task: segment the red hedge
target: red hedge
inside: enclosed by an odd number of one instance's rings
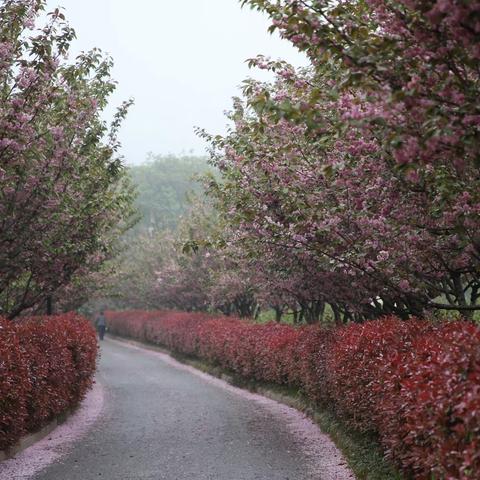
[[[0,451],[18,442],[22,435],[38,430],[58,415],[77,405],[91,385],[96,366],[97,346],[95,331],[87,320],[75,314],[68,314],[54,317],[30,317],[14,322],[0,318]]]
[[[132,311],[128,312],[107,312],[107,318],[111,332],[164,346],[173,351],[202,358],[244,377],[299,388],[316,404],[329,404],[356,428],[377,433],[387,455],[407,474],[419,479],[470,480],[480,478],[480,328],[466,322],[456,322],[437,325],[414,319],[406,322],[393,317],[329,330],[311,326],[298,328],[279,324],[257,325],[237,319],[189,313]]]
[[[336,331],[335,342],[327,355],[328,388],[335,401],[337,412],[351,415],[351,421],[356,428],[363,431],[376,431],[381,417],[384,415],[385,401],[397,395],[392,382],[396,368],[404,363],[406,355],[412,351],[412,344],[419,335],[431,333],[433,327],[430,323],[414,319],[407,322],[391,317],[382,320],[350,325]]]
[[[457,322],[439,326],[427,334],[419,335],[413,340],[412,347],[393,368],[390,376],[384,375],[384,382],[388,381],[386,394],[394,400],[384,410],[379,422],[379,429],[390,456],[395,459],[405,468],[416,473],[419,478],[475,479],[480,478],[480,328],[468,323]]]
[[[27,408],[26,401],[28,393],[31,391],[31,380],[28,374],[27,362],[21,352],[18,334],[14,324],[5,320],[0,317],[0,451],[14,443],[19,439],[24,431],[24,427],[27,417]]]

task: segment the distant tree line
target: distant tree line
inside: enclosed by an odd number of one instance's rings
[[[142,164],[131,166],[129,170],[132,181],[137,185],[138,195],[135,205],[140,218],[133,232],[159,231],[167,229],[174,230],[178,224],[180,219],[187,211],[189,207],[188,196],[201,193],[202,188],[201,184],[195,181],[195,177],[203,174],[210,169],[207,157],[202,157],[190,155],[156,155],[150,154],[146,162]]]

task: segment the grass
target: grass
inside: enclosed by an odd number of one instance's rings
[[[328,434],[344,456],[346,461],[358,480],[405,480],[404,476],[400,473],[385,459],[377,439],[373,436],[353,430],[346,421],[342,420],[331,411],[326,409],[321,409],[309,402],[298,390],[274,384],[267,384],[242,378],[233,373],[194,357],[189,357],[181,354],[173,353],[160,346],[149,343],[148,348],[169,354],[180,362],[191,366],[201,371],[222,379],[235,386],[255,392],[303,412],[316,422],[324,433]],[[141,342],[135,341],[138,345]]]
[[[263,324],[276,321],[275,320],[275,312],[273,309],[263,310],[262,310],[255,321],[256,323]],[[287,317],[286,316],[282,317],[282,323],[290,323],[285,321],[290,317],[292,316]],[[292,323],[293,321],[293,316],[292,318]]]
[[[458,311],[452,310],[436,310],[431,313],[431,318],[439,320],[458,320],[462,318],[462,316]],[[262,310],[255,321],[255,323],[263,324],[275,321],[275,312],[272,308],[267,310]],[[334,314],[330,305],[326,302],[324,314],[320,323],[322,326],[334,325]],[[293,325],[293,311],[289,311],[282,315],[281,323]],[[480,310],[478,310],[473,312],[473,321],[480,324]],[[447,303],[447,300],[443,297],[439,297],[434,300],[439,303]]]
[[[404,476],[385,460],[383,453],[376,438],[368,435],[353,431],[346,423],[340,420],[332,412],[326,411],[314,411],[313,418],[325,434],[328,434],[344,455],[350,467],[358,479],[363,480],[403,480]]]
[[[262,310],[254,321],[256,323],[263,324],[276,321],[275,311],[272,308],[267,310]],[[325,310],[322,319],[320,323],[323,325],[329,325],[334,324],[334,315],[331,306],[327,303],[325,306]],[[287,324],[294,325],[294,319],[293,312],[290,310],[282,315],[281,322],[283,324]]]

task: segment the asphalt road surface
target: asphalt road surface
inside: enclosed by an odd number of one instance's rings
[[[308,434],[302,436],[292,430],[288,420],[268,405],[251,399],[248,394],[243,395],[170,364],[154,353],[108,340],[102,344],[99,378],[106,392],[104,412],[93,428],[82,438],[76,442],[70,452],[35,476],[35,480],[89,480],[93,479],[120,480],[133,479],[154,480],[309,480],[325,478],[317,469],[306,447],[309,441]],[[335,458],[336,466],[341,459]]]

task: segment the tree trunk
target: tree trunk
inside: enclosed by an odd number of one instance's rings
[[[282,316],[283,312],[282,308],[278,306],[274,306],[273,308],[275,312],[275,321],[280,324]]]
[[[53,315],[53,300],[52,296],[48,296],[46,300],[46,313],[48,316]]]
[[[334,314],[334,319],[335,323],[337,326],[341,326],[343,324],[339,309],[338,308],[335,304],[331,304],[331,307]]]

